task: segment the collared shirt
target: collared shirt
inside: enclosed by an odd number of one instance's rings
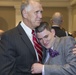
[[[46,53],[45,64],[47,62],[50,56],[49,54],[49,50],[47,50]],[[42,71],[42,75],[46,75],[44,73],[44,66],[46,65],[43,65]],[[54,47],[50,48],[53,49],[53,48]]]
[[[49,50],[47,48],[46,53],[45,64],[47,62],[50,56],[49,54]],[[50,48],[53,49],[53,47]]]
[[[59,25],[52,25],[52,27],[59,27]]]
[[[26,33],[28,37],[34,46],[32,38],[32,33],[31,35],[32,31],[28,26],[23,23],[23,22],[22,20],[21,25],[22,27]]]
[[[34,44],[32,38],[32,31],[27,25],[26,26],[22,20],[21,25],[22,29],[23,28],[31,42],[32,42],[33,46],[34,47]],[[36,50],[35,50],[37,58],[37,60],[39,60],[38,55]],[[35,49],[36,48],[34,48],[34,49]]]

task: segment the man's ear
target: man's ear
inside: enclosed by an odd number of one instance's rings
[[[27,11],[24,9],[22,12],[24,18],[27,18]]]
[[[52,32],[55,37],[55,30],[53,29],[51,29],[51,34]]]

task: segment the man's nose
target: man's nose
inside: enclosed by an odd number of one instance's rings
[[[42,18],[42,13],[40,11],[39,15],[39,18]]]

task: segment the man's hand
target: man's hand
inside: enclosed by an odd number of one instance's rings
[[[32,75],[33,74],[38,73],[42,73],[42,71],[43,65],[39,63],[34,63],[31,68]]]
[[[76,44],[74,49],[73,47],[73,52],[76,56]]]

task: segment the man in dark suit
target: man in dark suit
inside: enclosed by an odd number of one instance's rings
[[[55,31],[55,33],[58,37],[67,36],[68,36],[68,35],[67,31],[63,30],[62,28],[62,24],[63,20],[62,15],[60,12],[55,12],[52,17],[51,22],[52,20],[52,27]]]
[[[14,28],[4,33],[0,42],[0,75],[32,75],[31,72],[31,68],[32,64],[38,61],[39,60],[38,57],[37,51],[35,49],[33,44],[32,35],[32,29],[35,29],[35,27],[39,26],[42,19],[42,12],[43,10],[41,5],[38,1],[34,0],[27,0],[26,2],[21,5],[21,12],[23,21],[20,22],[17,27]]]
[[[75,56],[72,52],[72,48],[74,47],[75,43],[75,41],[73,37],[68,36],[59,38],[60,37],[55,36],[55,32],[53,28],[52,30],[51,27],[49,27],[48,23],[44,22],[42,22],[40,26],[36,28],[37,36],[41,44],[47,49],[46,52],[46,58],[44,62],[44,66],[43,64],[36,63],[32,65],[32,69],[31,70],[33,74],[37,73],[41,73],[42,71],[42,75],[76,75],[76,54]]]

